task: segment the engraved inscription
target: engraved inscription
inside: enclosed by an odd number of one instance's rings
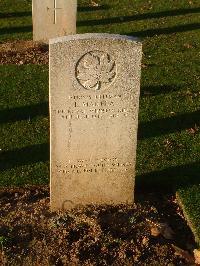
[[[85,89],[95,91],[106,88],[108,86],[113,82],[116,76],[117,71],[115,62],[111,57],[110,55],[104,52],[100,51],[90,51],[81,57],[76,66],[76,70],[75,74],[78,81]]]
[[[88,160],[84,159],[80,159],[75,162],[70,161],[64,165],[62,165],[58,163],[56,165],[57,171],[62,174],[74,174],[89,173],[108,172],[126,172],[132,165],[132,163],[128,162],[121,162],[118,158],[112,157],[114,158],[104,158],[96,159],[92,162]]]
[[[57,109],[53,110],[54,114],[59,116],[63,119],[69,120],[73,120],[92,119],[101,119],[106,118],[111,119],[115,118],[126,117],[132,114],[132,109],[120,108],[117,109],[113,108],[93,108],[91,109],[83,109],[71,110]]]
[[[68,120],[74,120],[95,119],[109,119],[130,117],[130,114],[133,118],[136,113],[135,109],[137,105],[129,106],[128,101],[134,99],[134,95],[126,94],[102,94],[100,95],[73,95],[69,96],[69,99],[66,99],[66,105],[62,106],[62,108],[54,109],[53,114],[63,119]]]

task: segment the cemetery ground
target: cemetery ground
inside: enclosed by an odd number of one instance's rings
[[[200,100],[199,79],[199,15],[200,9],[198,1],[134,1],[126,0],[78,1],[78,33],[99,32],[117,33],[140,37],[143,41],[143,55],[137,157],[136,196],[136,206],[98,207],[79,208],[65,214],[49,212],[49,192],[46,186],[49,182],[49,130],[48,107],[48,47],[32,44],[31,1],[0,1],[0,125],[0,146],[1,228],[0,232],[1,258],[5,263],[19,263],[39,265],[62,265],[68,262],[82,265],[91,263],[101,265],[106,264],[165,265],[183,265],[194,264],[193,249],[200,246],[200,187],[199,183],[200,167],[199,159],[200,149],[200,119],[199,104]],[[191,233],[186,224],[186,220],[194,235],[196,244],[194,244]],[[179,206],[183,209],[184,217]]]

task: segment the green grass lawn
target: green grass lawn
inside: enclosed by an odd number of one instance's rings
[[[143,40],[143,54],[141,89],[137,159],[137,188],[149,190],[177,191],[193,229],[200,244],[200,203],[200,96],[199,75],[200,71],[199,56],[200,25],[199,21],[200,7],[197,0],[190,1],[158,0],[151,1],[137,0],[109,0],[96,1],[100,6],[89,6],[90,0],[79,1],[77,29],[79,33],[92,32],[100,32],[117,33],[138,36]],[[48,66],[0,66],[0,164],[1,172],[0,185],[45,184],[49,182],[49,132],[48,109]],[[32,39],[31,11],[31,0],[0,0],[0,42],[13,39]]]
[[[181,188],[179,188],[177,195],[178,199],[186,217],[189,224],[194,234],[196,242],[197,242],[199,247],[200,247],[200,184],[192,185],[191,182],[188,186]]]

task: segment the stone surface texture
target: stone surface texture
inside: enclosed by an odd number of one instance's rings
[[[49,39],[76,33],[76,22],[77,4],[77,0],[32,0],[32,9],[33,31],[33,40],[42,42],[47,43],[49,42]]]
[[[141,43],[138,39],[126,36],[103,34],[80,34],[50,40],[50,93],[51,163],[51,206],[53,210],[62,209],[69,209],[81,204],[112,204],[133,203],[134,197],[135,168],[139,103],[142,47]]]

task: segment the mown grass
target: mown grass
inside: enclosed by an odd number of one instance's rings
[[[27,39],[32,38],[32,1],[28,0],[1,0],[0,3],[0,40],[1,42],[8,39],[10,40],[19,39]]]
[[[47,183],[49,175],[48,172],[49,148],[48,142],[49,138],[48,100],[48,71],[47,66],[40,66],[28,65],[19,67],[14,65],[4,65],[0,67],[0,89],[0,111],[0,166],[1,172],[0,185],[15,185],[36,184]]]
[[[183,209],[184,213],[187,218],[189,224],[195,236],[195,239],[199,247],[200,247],[200,199],[200,184],[192,185],[190,184],[184,188],[180,188],[177,193],[178,199]]]
[[[200,7],[198,1],[175,1],[171,0],[167,1],[111,0],[96,1],[100,6],[91,6],[89,1],[79,1],[77,29],[79,33],[90,32],[100,32],[117,33],[138,36],[143,40],[143,55],[141,89],[137,159],[137,188],[152,190],[158,189],[178,191],[179,196],[184,204],[187,215],[193,222],[196,234],[200,235],[200,215],[198,206],[200,206],[200,191],[199,187],[200,179],[200,112],[199,108],[200,104],[199,73],[200,69],[198,56],[199,52],[200,26],[199,19]],[[1,186],[8,185],[42,184],[49,182],[48,155],[49,144],[48,101],[48,66],[33,66],[0,66],[1,77],[0,102],[0,121],[1,177],[0,182]],[[32,38],[31,13],[31,1],[20,0],[16,1],[10,0],[2,0],[0,4],[0,42],[7,40]]]

